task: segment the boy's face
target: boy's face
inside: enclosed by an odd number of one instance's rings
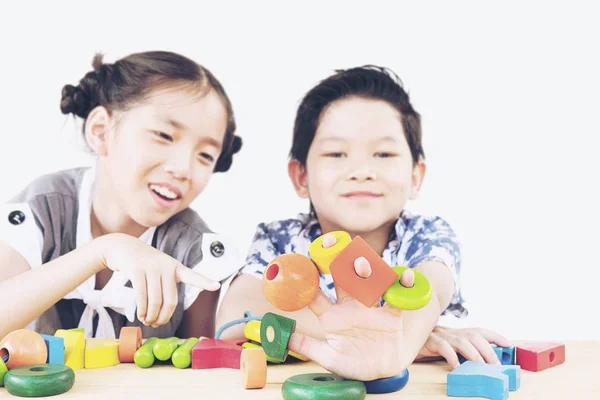
[[[342,230],[355,234],[369,233],[390,224],[397,219],[409,199],[416,199],[425,171],[425,164],[421,160],[413,169],[413,161],[401,122],[401,116],[394,108],[384,101],[353,97],[333,102],[323,113],[314,139],[308,153],[306,168],[302,168],[296,161],[290,162],[290,175],[300,196],[311,199],[323,231]]]
[[[136,223],[145,227],[161,225],[172,216],[186,208],[203,190],[211,177],[223,143],[227,122],[227,114],[220,98],[213,90],[203,96],[185,91],[172,89],[157,92],[145,102],[121,114],[115,114],[116,128],[108,131],[101,148],[100,159],[103,165],[105,189],[114,197],[110,203],[117,202],[121,212],[128,216]]]

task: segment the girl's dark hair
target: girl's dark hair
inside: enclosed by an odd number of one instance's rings
[[[414,164],[425,157],[422,142],[420,115],[413,108],[400,80],[394,72],[386,68],[370,65],[343,70],[336,70],[335,74],[323,80],[306,94],[299,106],[295,121],[292,147],[289,156],[305,166],[309,149],[314,139],[321,116],[326,108],[337,100],[353,96],[386,101],[399,112],[405,136],[409,146]]]
[[[236,125],[231,103],[222,85],[209,70],[189,59],[176,53],[161,51],[153,51],[132,54],[119,60],[112,64],[103,64],[103,54],[96,54],[92,63],[93,69],[82,78],[77,86],[68,84],[63,87],[60,107],[63,114],[72,114],[81,118],[85,121],[92,110],[98,106],[104,106],[109,112],[125,110],[134,103],[142,99],[156,88],[171,83],[189,83],[204,91],[212,89],[221,97],[227,111],[227,124],[222,152],[215,166],[215,172],[225,172],[231,167],[233,155],[240,150],[242,145],[241,137],[235,135]]]

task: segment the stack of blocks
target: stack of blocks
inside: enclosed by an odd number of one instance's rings
[[[565,360],[565,345],[557,343],[527,343],[517,346],[503,347],[492,345],[501,364],[497,365],[469,361],[459,354],[460,366],[449,373],[447,379],[447,395],[451,397],[480,397],[495,400],[506,400],[509,396],[509,391],[517,391],[520,386],[520,376],[521,370],[537,372],[563,364]]]

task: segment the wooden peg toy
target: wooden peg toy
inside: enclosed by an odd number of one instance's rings
[[[67,392],[73,387],[75,380],[75,373],[71,368],[65,365],[55,364],[33,364],[12,369],[5,375],[5,385],[8,392],[14,396],[25,397],[48,397],[58,395]]]
[[[120,363],[119,358],[119,343],[116,339],[94,338],[89,338],[85,340],[85,349],[84,353],[85,355],[84,365],[85,369],[103,368],[117,365]]]
[[[339,254],[352,240],[349,234],[343,231],[333,231],[322,235],[313,241],[309,247],[309,254],[312,259],[322,274],[331,274],[330,266],[333,261]],[[335,244],[328,246],[324,246],[330,243],[324,243],[323,240],[326,235],[332,235],[335,239]]]
[[[398,277],[397,273],[360,237],[356,236],[337,256],[332,262],[330,267],[332,276],[335,284],[346,291],[347,293],[367,307],[372,307],[388,289],[393,284],[397,281]],[[366,258],[370,265],[372,270],[371,275],[367,278],[360,277],[356,272],[354,266],[355,260],[361,257]]]
[[[375,394],[390,393],[398,391],[405,387],[408,382],[409,374],[408,369],[406,369],[398,375],[369,381],[364,381],[365,386],[367,394]]]
[[[68,330],[60,329],[55,332],[55,336],[63,338],[65,347],[65,365],[75,370],[83,369],[85,364],[85,339],[83,330]]]
[[[398,266],[391,268],[396,272],[397,277],[394,283],[387,289],[383,295],[383,300],[399,309],[410,310],[417,310],[427,305],[431,299],[433,293],[429,280],[420,271],[413,269],[414,277],[414,283],[412,287],[404,287],[400,282],[401,275],[410,267],[402,266]]]
[[[263,291],[268,301],[274,306],[280,310],[285,311],[296,311],[306,307],[315,297],[319,288],[319,273],[314,263],[307,257],[303,255],[291,253],[281,255],[272,260],[266,268],[262,279],[263,287]]]
[[[244,335],[249,341],[243,344],[244,346],[251,347],[252,344],[256,344],[256,346],[262,348],[261,344],[260,331],[261,321],[257,320],[248,321],[244,327]],[[293,357],[299,360],[304,361],[308,361],[307,357],[301,354],[288,350],[288,354]],[[281,363],[282,361],[273,358],[267,355],[267,361],[274,363]]]
[[[157,340],[153,347],[153,351],[155,358],[161,361],[165,361],[170,360],[173,353],[179,346],[180,342],[181,342],[179,338],[175,337],[170,337],[168,338],[162,338]]]
[[[447,375],[447,395],[451,397],[481,397],[493,400],[507,400],[510,391],[516,391],[520,386],[520,367],[512,365],[497,365],[484,363],[480,362],[466,361]]]
[[[155,362],[155,358],[153,348],[158,339],[157,337],[150,337],[140,346],[134,354],[134,362],[138,367],[143,368],[148,368],[152,366]]]
[[[64,357],[65,353],[64,338],[48,335],[42,334],[40,335],[44,340],[48,352],[48,356],[46,362],[48,364],[64,364]]]
[[[282,362],[285,361],[288,355],[288,344],[292,333],[294,333],[296,321],[273,313],[265,313],[261,321],[261,327],[260,332],[261,344],[266,354],[271,357]]]
[[[120,331],[119,340],[119,361],[122,363],[134,363],[134,358],[135,353],[141,346],[143,341],[142,336],[142,332],[141,327],[122,327]]]
[[[516,346],[516,363],[524,370],[535,372],[539,372],[562,364],[565,362],[565,345],[558,343],[528,343]]]
[[[282,392],[283,400],[299,400],[316,399],[339,400],[363,400],[366,396],[366,389],[363,382],[355,380],[348,380],[334,374],[328,373],[311,373],[292,376],[285,380],[282,386]]]
[[[261,345],[254,342],[248,341],[244,343],[243,344],[242,346],[245,350],[246,348],[250,349],[254,348],[258,348],[262,349],[262,347]],[[265,355],[266,357],[266,361],[272,363],[276,364],[280,364],[282,362]]]
[[[243,349],[242,345],[244,341],[214,339],[210,338],[204,338],[196,344],[192,351],[192,369],[202,369],[223,368],[240,369],[240,360]]]
[[[242,384],[245,389],[260,389],[265,387],[267,379],[267,367],[266,354],[262,348],[244,348],[241,353],[240,364],[240,368],[242,376]]]
[[[192,337],[185,340],[173,353],[171,359],[172,363],[176,368],[183,369],[188,368],[191,364],[191,353],[193,349],[199,341],[199,338]]]
[[[20,329],[11,332],[4,337],[0,342],[0,359],[8,354],[8,360],[5,366],[10,370],[19,367],[32,364],[42,364],[46,362],[48,355],[48,351],[44,339],[36,331],[25,329]]]
[[[0,358],[0,387],[3,387],[4,385],[4,378],[6,373],[8,372],[8,369],[5,364],[1,356]]]

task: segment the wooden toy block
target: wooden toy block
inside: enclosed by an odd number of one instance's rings
[[[199,338],[192,337],[185,340],[173,353],[171,359],[173,365],[177,368],[183,369],[188,368],[191,364],[191,353],[193,349],[199,341]]]
[[[565,361],[565,345],[557,343],[528,343],[517,346],[516,351],[516,363],[524,370],[537,372],[563,364]]]
[[[408,382],[409,377],[409,373],[407,369],[399,374],[394,376],[368,381],[364,381],[365,386],[367,394],[375,394],[390,393],[398,391],[405,387]]]
[[[48,354],[46,362],[48,364],[64,364],[65,347],[64,342],[64,338],[48,335],[41,334],[43,335],[40,335],[44,340],[47,348]]]
[[[214,339],[210,338],[204,338],[196,344],[192,351],[192,369],[202,369],[223,368],[240,369],[240,364],[241,354],[243,349],[242,345],[244,341]]]
[[[116,339],[94,338],[89,338],[85,340],[85,358],[84,363],[85,369],[103,368],[117,365],[120,363],[119,358],[119,343]]]
[[[159,339],[154,345],[153,349],[154,355],[158,360],[162,361],[166,361],[170,359],[173,353],[179,346],[181,342],[179,338],[175,337],[170,337],[168,338],[163,338]]]
[[[84,369],[85,351],[85,339],[83,331],[73,330],[68,330],[60,329],[56,331],[54,336],[63,338],[65,349],[65,364],[74,370]]]
[[[5,364],[9,370],[23,366],[33,364],[42,364],[46,362],[48,355],[48,351],[44,339],[36,331],[25,329],[18,329],[7,334],[0,342],[0,359],[6,355],[9,357]]]
[[[447,395],[451,397],[481,397],[493,400],[507,400],[509,391],[516,391],[520,386],[520,367],[513,365],[500,365],[488,364],[480,362],[466,361],[447,375]]]
[[[505,347],[498,346],[492,343],[491,345],[495,352],[499,360],[502,365],[516,365],[515,358],[515,346]],[[463,363],[468,360],[461,354],[457,352],[459,363]]]
[[[122,363],[134,363],[134,358],[135,353],[141,346],[143,341],[142,338],[142,331],[140,327],[122,327],[120,331],[119,340],[119,361]]]
[[[313,241],[309,247],[309,254],[312,259],[322,274],[331,274],[330,266],[333,261],[339,254],[352,240],[349,234],[343,231],[332,231],[327,234],[331,234],[335,237],[336,241],[335,245],[328,247],[323,247],[323,238],[326,234],[322,235]]]
[[[285,380],[282,386],[282,394],[283,400],[325,399],[330,400],[362,400],[366,398],[366,389],[363,382],[355,380],[348,380],[334,374],[328,373],[310,373],[292,376]]]
[[[242,375],[242,384],[245,389],[259,389],[265,387],[267,378],[267,369],[266,354],[262,348],[244,348],[242,351],[240,361],[240,368]]]
[[[134,355],[134,362],[138,367],[143,368],[148,368],[152,366],[155,362],[155,358],[153,348],[158,339],[157,337],[150,337],[138,348]]]
[[[433,292],[429,280],[420,271],[413,269],[414,277],[414,285],[411,287],[405,287],[400,283],[400,279],[404,271],[410,268],[403,266],[397,266],[392,268],[397,275],[396,279],[392,285],[387,289],[383,295],[383,300],[399,309],[410,310],[416,310],[421,308],[428,304],[432,297]]]
[[[73,387],[75,380],[75,372],[69,367],[62,364],[33,364],[12,369],[5,375],[5,385],[8,392],[14,396],[25,397],[48,397],[58,395],[67,392]]]
[[[363,304],[367,307],[372,307],[388,289],[398,278],[397,273],[360,237],[356,236],[337,256],[330,265],[331,273],[335,284],[346,291],[349,295]],[[355,260],[360,257],[365,257],[371,266],[372,272],[368,278],[361,278],[355,271],[354,264]]]
[[[292,333],[294,333],[296,321],[273,313],[265,313],[261,321],[260,336],[261,340],[260,342],[266,354],[271,357],[282,362],[285,361],[288,355],[288,344]]]
[[[1,356],[0,359],[0,387],[3,387],[4,385],[4,379],[5,375],[8,371],[8,369],[5,364]]]
[[[319,273],[314,263],[307,257],[303,255],[291,253],[281,255],[272,260],[266,268],[262,278],[263,288],[263,292],[268,301],[277,308],[284,311],[296,311],[306,307],[315,297],[319,288]]]
[[[250,349],[254,348],[258,348],[262,349],[262,346],[259,344],[251,341],[246,341],[242,346],[245,350],[246,348]],[[280,364],[282,362],[265,355],[266,357],[266,361],[272,363],[276,364]]]
[[[261,321],[257,320],[248,321],[244,327],[244,334],[246,338],[250,341],[256,343],[260,347],[261,342],[260,333]],[[288,350],[288,355],[300,360],[304,361],[308,361],[307,357],[298,353]],[[267,355],[267,361],[275,363],[281,363],[282,361],[273,358]]]

